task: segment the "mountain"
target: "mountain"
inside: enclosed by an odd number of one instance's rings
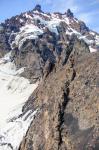
[[[0,86],[1,84],[0,93],[1,98],[0,103],[0,150],[99,150],[99,134],[98,130],[99,104],[98,102],[99,98],[98,90],[99,92],[99,34],[96,32],[88,28],[84,22],[77,19],[69,8],[64,14],[58,12],[52,13],[47,13],[43,12],[40,5],[36,5],[34,9],[11,18],[0,24]]]

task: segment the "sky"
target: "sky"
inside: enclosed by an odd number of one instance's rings
[[[2,22],[6,19],[19,14],[22,12],[26,11],[31,10],[35,7],[36,4],[40,4],[42,6],[42,10],[46,12],[58,12],[58,11],[63,13],[66,12],[67,9],[70,8],[72,12],[73,12],[75,17],[83,21],[87,24],[87,26],[93,30],[98,32],[99,34],[99,0],[0,0],[0,22]]]

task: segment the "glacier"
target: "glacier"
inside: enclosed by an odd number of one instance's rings
[[[13,149],[14,150],[18,150],[20,144],[27,131],[30,124],[38,110],[31,110],[27,111],[23,116],[22,113],[22,107],[23,107],[25,102],[27,101],[29,97],[36,88],[37,88],[38,84],[39,83],[31,84],[28,79],[25,78],[20,76],[20,75],[24,70],[24,68],[19,69],[17,70],[15,65],[13,61],[11,61],[11,52],[10,52],[4,56],[4,57],[0,59],[0,101],[0,150],[9,150]]]

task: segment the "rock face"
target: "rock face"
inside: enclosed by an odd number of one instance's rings
[[[25,67],[23,74],[22,72],[22,76],[27,78],[31,80],[31,82],[35,82],[40,79],[44,76],[45,68],[50,68],[46,65],[50,64],[54,66],[57,61],[61,60],[61,64],[64,65],[67,61],[67,59],[69,55],[73,49],[78,49],[78,54],[79,52],[79,48],[77,48],[82,46],[82,51],[97,51],[99,48],[99,34],[95,32],[90,30],[86,25],[85,23],[75,18],[73,14],[69,8],[66,13],[63,14],[59,13],[53,13],[51,14],[45,13],[41,10],[41,6],[40,5],[36,5],[34,9],[31,11],[26,12],[6,20],[5,22],[0,25],[0,57],[4,56],[7,53],[11,50],[12,52],[12,59],[15,63],[18,69],[23,67],[24,69]]]
[[[43,77],[44,73],[45,75],[46,66],[48,66],[48,62],[53,65],[59,60],[60,57],[61,63],[62,65],[66,64],[69,54],[70,56],[71,51],[77,51],[78,53],[83,52],[90,52],[89,49],[88,45],[82,40],[78,40],[75,36],[71,36],[71,39],[70,39],[68,44],[64,43],[66,42],[68,37],[65,36],[63,32],[61,34],[60,32],[60,37],[57,36],[53,33],[52,33],[48,30],[49,31],[45,31],[44,34],[37,39],[35,40],[30,40],[25,42],[21,48],[21,50],[19,51],[17,50],[12,52],[13,58],[17,67],[19,68],[24,66],[25,68],[25,72],[21,75],[28,78],[32,81],[30,82],[34,82],[38,80]],[[64,26],[61,26],[61,31],[63,27]],[[64,35],[65,39],[63,37]],[[80,52],[79,50],[80,48]]]
[[[68,9],[67,12],[67,17],[72,17],[70,18],[74,17],[74,16],[70,9]]]
[[[41,7],[38,3],[38,6],[37,4],[33,10],[36,11],[42,12]]]
[[[38,88],[29,99],[23,109],[23,111],[30,109],[40,108],[40,112],[39,114],[32,123],[28,131],[26,136],[23,140],[19,149],[22,150],[80,150],[99,150],[99,145],[98,141],[99,135],[98,129],[99,129],[98,119],[99,115],[99,102],[98,104],[99,96],[99,75],[98,77],[99,71],[99,53],[93,54],[84,53],[79,55],[77,54],[71,54],[69,58],[67,63],[62,67],[61,64],[57,64],[53,69],[51,73],[42,81]]]
[[[11,49],[10,46],[10,44],[8,42],[8,37],[4,28],[2,24],[0,27],[0,58],[4,56],[4,54],[8,53]]]
[[[37,5],[32,11],[26,12],[6,20],[5,23],[0,24],[0,57],[2,57],[11,50],[11,60],[18,70],[22,69],[24,71],[20,73],[20,76],[29,79],[30,83],[34,83],[39,82],[38,88],[34,91],[25,104],[22,111],[22,115],[26,114],[28,111],[33,112],[33,110],[40,110],[34,118],[28,130],[26,135],[20,145],[19,150],[99,150],[99,101],[99,58],[99,34],[89,29],[84,22],[77,20],[69,8],[66,13],[62,14],[60,13],[56,13],[48,14],[43,12],[40,5]]]

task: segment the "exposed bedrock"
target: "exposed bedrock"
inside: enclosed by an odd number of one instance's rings
[[[21,150],[98,150],[99,146],[99,141],[98,143],[99,135],[99,126],[98,122],[99,112],[99,102],[98,104],[99,96],[99,68],[99,53],[90,54],[88,53],[78,55],[74,54],[70,55],[70,56],[67,62],[63,67],[61,64],[56,65],[51,73],[45,78],[43,80],[35,92],[31,96],[24,107],[22,111],[26,111],[29,109],[34,109],[39,106],[40,112],[38,116],[34,120],[31,125],[19,148]]]

